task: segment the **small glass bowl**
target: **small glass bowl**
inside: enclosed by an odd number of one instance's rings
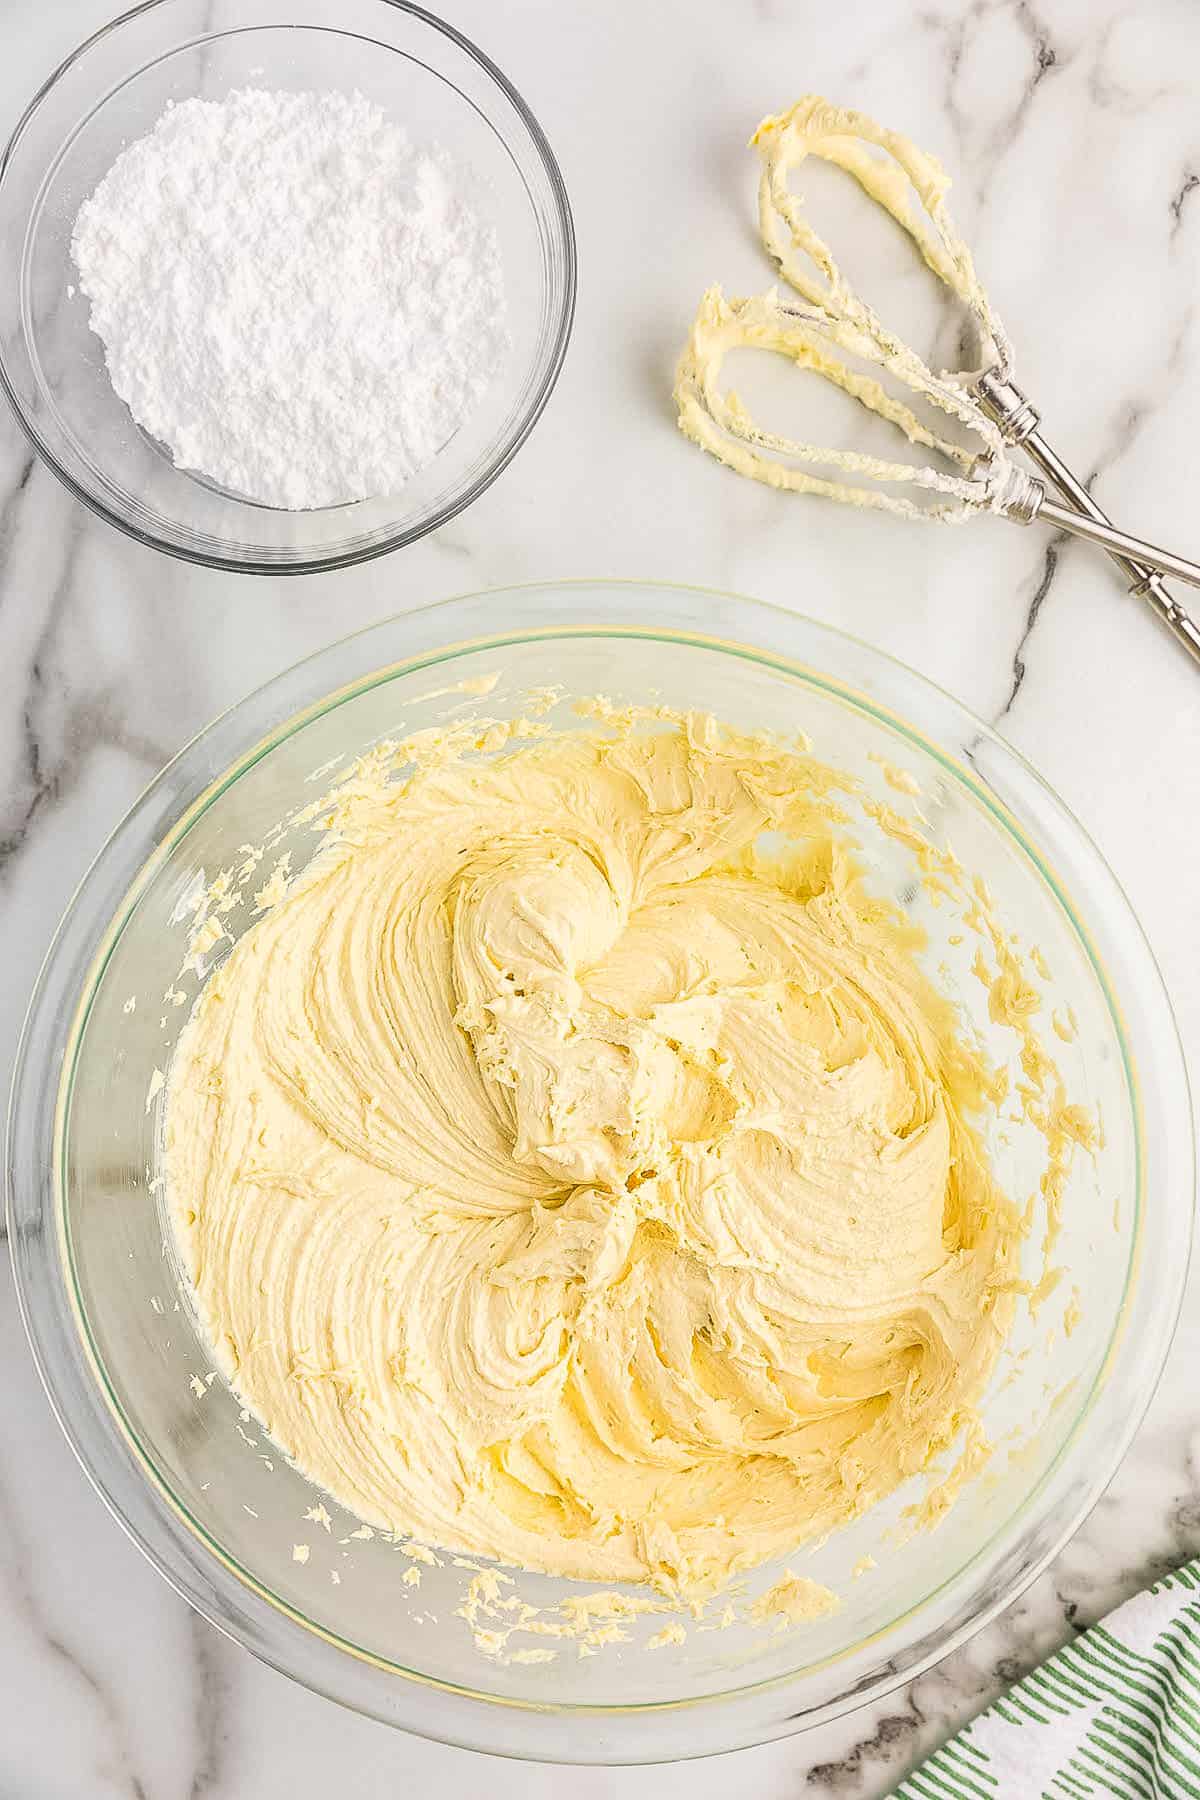
[[[45,963],[18,1055],[8,1133],[9,1231],[18,1292],[35,1357],[61,1423],[101,1495],[160,1570],[203,1615],[276,1668],[345,1704],[399,1726],[479,1750],[548,1760],[621,1763],[701,1755],[783,1736],[876,1700],[947,1653],[1015,1598],[1075,1529],[1112,1475],[1154,1390],[1181,1303],[1195,1193],[1191,1113],[1182,1053],[1161,976],[1116,880],[1069,812],[1003,739],[917,675],[835,630],[735,596],[645,583],[587,582],[491,591],[397,617],[324,649],[234,707],[198,736],[142,795],[84,878]],[[856,777],[863,801],[920,812],[922,835],[985,880],[1007,928],[1038,949],[1043,1016],[1074,1024],[1052,1046],[1067,1092],[1103,1120],[1103,1143],[1071,1165],[1055,1254],[1065,1277],[1037,1311],[1022,1309],[981,1407],[993,1457],[934,1531],[894,1541],[936,1475],[915,1476],[863,1517],[797,1555],[795,1570],[833,1588],[843,1608],[790,1632],[687,1629],[683,1643],[655,1644],[656,1616],[626,1622],[627,1637],[593,1657],[506,1664],[481,1655],[460,1613],[468,1576],[448,1557],[407,1586],[394,1545],[341,1514],[333,1534],[302,1524],[328,1498],[244,1425],[238,1397],[216,1376],[171,1244],[157,1177],[157,1092],[188,1007],[170,1004],[196,894],[251,843],[289,850],[298,871],[323,839],[305,823],[321,784],[376,742],[462,716],[485,676],[487,717],[521,717],[531,690],[564,689],[546,721],[578,729],[570,694],[707,709],[734,724],[811,737],[816,755]],[[927,966],[997,1064],[1020,1081],[1020,1039],[992,1016],[954,905],[932,903],[902,842],[847,794],[852,828],[874,887],[925,932]],[[1036,1192],[1045,1145],[1026,1122],[997,1115],[985,1138],[998,1181],[1014,1197]],[[581,1584],[523,1575],[520,1597],[554,1607]],[[1020,1274],[1034,1284],[1042,1275],[1042,1231],[1024,1241]],[[784,1575],[787,1557],[748,1576],[753,1593]],[[254,916],[244,904],[224,915],[232,939]],[[297,1563],[291,1547],[303,1533],[313,1553]]]
[[[82,44],[41,88],[21,118],[0,162],[0,380],[26,432],[50,467],[79,499],[141,542],[206,565],[260,573],[303,573],[352,564],[406,544],[446,522],[481,493],[514,455],[540,416],[562,365],[574,311],[576,260],[571,213],[558,165],[533,115],[499,70],[462,35],[404,0],[341,0],[335,16],[316,0],[153,0],[119,18]],[[101,342],[89,329],[89,302],[77,289],[69,242],[79,208],[126,144],[150,131],[169,103],[196,96],[218,99],[247,84],[275,89],[361,92],[409,130],[414,140],[445,146],[474,183],[478,206],[498,232],[507,289],[509,352],[483,403],[438,455],[395,495],[296,513],[253,504],[176,467],[166,449],[142,431],[110,385]]]

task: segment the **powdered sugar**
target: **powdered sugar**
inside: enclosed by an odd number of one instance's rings
[[[114,389],[144,429],[168,447],[176,463],[254,500],[286,508],[318,507],[396,491],[442,447],[480,402],[505,350],[503,282],[496,237],[465,197],[466,178],[442,151],[416,148],[402,129],[362,96],[242,89],[220,102],[191,99],[167,109],[153,130],[124,150],[78,214],[71,249]]]

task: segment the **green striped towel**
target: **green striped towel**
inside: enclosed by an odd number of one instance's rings
[[[1066,1646],[973,1721],[900,1784],[889,1800],[1083,1800],[1090,1795],[1119,1800],[1200,1800],[1200,1560],[1169,1575]]]

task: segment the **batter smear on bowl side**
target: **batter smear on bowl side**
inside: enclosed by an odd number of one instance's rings
[[[793,742],[739,733],[702,716],[585,703],[578,727],[470,722],[374,750],[316,809],[330,838],[205,983],[170,1070],[164,1152],[173,1217],[202,1318],[233,1386],[302,1469],[362,1519],[437,1545],[552,1574],[701,1591],[852,1520],[957,1443],[958,1463],[930,1499],[936,1512],[987,1453],[974,1413],[1017,1306],[1020,1244],[1034,1217],[994,1182],[982,1137],[990,1113],[1015,1103],[1044,1135],[1047,1239],[1071,1156],[1091,1131],[1032,1032],[1029,989],[1009,941],[950,853],[924,846],[914,825],[871,803],[977,935],[993,1015],[1022,1036],[1022,1096],[966,1041],[959,1013],[921,971],[921,933],[873,889],[855,857],[842,802],[855,784]]]

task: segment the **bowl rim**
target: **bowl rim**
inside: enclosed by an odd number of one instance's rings
[[[36,1085],[37,1077],[27,1066],[39,1010],[48,1006],[47,990],[56,974],[55,954],[87,890],[96,883],[100,869],[122,849],[122,841],[136,834],[149,845],[134,861],[134,881],[124,883],[119,903],[97,935],[93,931],[85,979],[74,991],[74,1022],[67,1037],[74,1043],[107,946],[122,926],[126,906],[165,854],[181,840],[204,806],[264,753],[311,718],[375,684],[463,653],[466,649],[502,648],[505,644],[583,635],[632,636],[687,642],[753,656],[755,660],[816,683],[827,692],[868,710],[945,763],[995,813],[998,798],[980,793],[977,779],[941,746],[906,717],[835,677],[762,641],[773,629],[811,634],[832,646],[852,647],[889,678],[909,684],[996,745],[1023,771],[1072,831],[1077,843],[1122,909],[1146,977],[1153,987],[1153,1000],[1164,1035],[1157,1049],[1174,1063],[1175,1111],[1186,1120],[1186,1168],[1174,1182],[1174,1193],[1190,1196],[1181,1216],[1185,1238],[1190,1234],[1192,1181],[1192,1125],[1185,1064],[1168,997],[1148,943],[1115,876],[1074,816],[1025,759],[994,730],[936,685],[874,647],[839,630],[762,601],[752,601],[720,591],[653,582],[580,581],[520,585],[456,596],[371,625],[306,657],[224,711],[190,741],[144,791],[101,849],[71,902],[49,950],[31,1000],[14,1075],[9,1121],[9,1220],[22,1314],[40,1374],[62,1427],[90,1479],[125,1530],[178,1591],[217,1626],[286,1673],[373,1716],[385,1717],[426,1735],[503,1754],[542,1755],[553,1761],[572,1757],[571,1749],[530,1747],[526,1742],[517,1751],[491,1741],[484,1730],[465,1730],[460,1718],[455,1730],[409,1714],[398,1720],[367,1700],[347,1694],[340,1683],[324,1683],[298,1670],[285,1653],[252,1641],[221,1611],[219,1595],[206,1601],[134,1523],[120,1501],[107,1490],[81,1439],[86,1435],[69,1416],[42,1351],[41,1338],[46,1319],[37,1319],[38,1302],[30,1252],[45,1258],[49,1253],[45,1232],[36,1246],[28,1237],[18,1216],[14,1144],[20,1130],[28,1131],[29,1111],[18,1104],[23,1086]],[[1116,1469],[1151,1398],[1167,1354],[1182,1299],[1188,1257],[1180,1255],[1166,1272],[1172,1292],[1159,1310],[1158,1343],[1120,1431],[1111,1437],[1082,1498],[1060,1522],[1033,1559],[972,1615],[919,1657],[879,1672],[841,1696],[764,1728],[760,1721],[745,1735],[721,1742],[661,1749],[641,1744],[638,1753],[607,1756],[602,1760],[637,1762],[658,1756],[703,1755],[821,1723],[886,1694],[946,1655],[1012,1602],[1050,1561],[1090,1511]],[[566,1720],[598,1715],[628,1723],[633,1715],[695,1719],[698,1708],[713,1713],[736,1702],[797,1687],[819,1664],[715,1694],[632,1706],[618,1703],[602,1706],[578,1702],[533,1703],[448,1684],[418,1671],[383,1662],[312,1623],[242,1570],[183,1513],[188,1531],[202,1546],[205,1557],[218,1559],[232,1580],[264,1597],[273,1614],[306,1636],[319,1635],[347,1661],[365,1661],[407,1678],[418,1694],[434,1689],[473,1709],[550,1713]],[[204,782],[181,811],[168,805],[170,819],[163,836],[139,834],[139,815],[199,746],[226,728],[236,728],[256,705],[292,688],[304,676],[311,678],[302,685],[316,690],[306,706],[285,705],[266,732],[242,733],[240,749],[232,759],[222,756],[218,774]],[[1103,986],[1123,1052],[1128,1056],[1127,1035],[1117,998],[1096,955],[1084,923],[1027,836],[1026,829],[1010,814],[1003,822],[1067,910]],[[445,615],[491,611],[506,598],[518,607],[522,602],[544,610],[544,620],[509,632],[446,637],[438,631]],[[675,624],[646,623],[646,596],[662,604],[665,595],[684,616],[693,615],[695,599],[717,600],[734,609],[740,628],[735,640]],[[1024,1518],[1078,1439],[1092,1411],[1095,1395],[1114,1357],[1131,1302],[1132,1272],[1101,1373],[1047,1470],[1016,1516],[1017,1524]],[[1008,1519],[987,1543],[976,1548],[944,1586],[925,1595],[866,1643],[878,1640],[930,1605],[946,1587],[959,1586],[1005,1533],[1012,1534],[1015,1520]],[[572,591],[604,595],[604,602],[629,615],[623,624],[600,618],[562,624],[561,596]],[[177,1517],[182,1509],[129,1431],[101,1380],[109,1420],[135,1455],[141,1473]],[[391,660],[365,659],[360,653],[386,634],[410,635],[414,632],[430,641],[427,647]],[[355,677],[332,688],[311,679],[330,661],[350,651],[360,666]],[[69,1061],[53,1104],[56,1128],[66,1089]],[[1135,1112],[1140,1114],[1135,1069],[1127,1066]],[[1130,1259],[1131,1270],[1144,1241],[1144,1232],[1136,1229]],[[1138,1185],[1144,1173],[1144,1143],[1138,1142]],[[636,591],[644,600],[635,609],[625,605],[625,597]],[[860,1643],[829,1661],[845,1661],[865,1646]],[[57,1167],[53,1194],[57,1201]]]
[[[366,562],[406,546],[444,526],[475,502],[508,467],[536,427],[558,382],[570,342],[577,306],[578,252],[573,215],[564,177],[548,138],[528,103],[498,65],[463,32],[412,0],[374,0],[377,4],[407,15],[440,34],[473,61],[512,106],[528,135],[549,186],[556,246],[563,263],[561,301],[553,318],[552,341],[539,379],[512,429],[470,486],[412,524],[387,532],[377,540],[338,551],[277,560],[261,555],[248,557],[173,541],[139,526],[129,515],[88,488],[63,465],[28,412],[10,376],[5,355],[0,350],[0,386],[24,435],[52,474],[88,510],[145,547],[186,562],[244,575],[293,576],[333,571]],[[140,0],[77,44],[40,84],[24,108],[0,154],[0,194],[25,134],[60,82],[89,52],[144,15],[177,4],[179,0]],[[199,34],[202,42],[235,36],[248,27],[235,25]],[[282,19],[276,23],[299,31],[315,27]],[[340,26],[332,24],[319,29],[345,34]]]

